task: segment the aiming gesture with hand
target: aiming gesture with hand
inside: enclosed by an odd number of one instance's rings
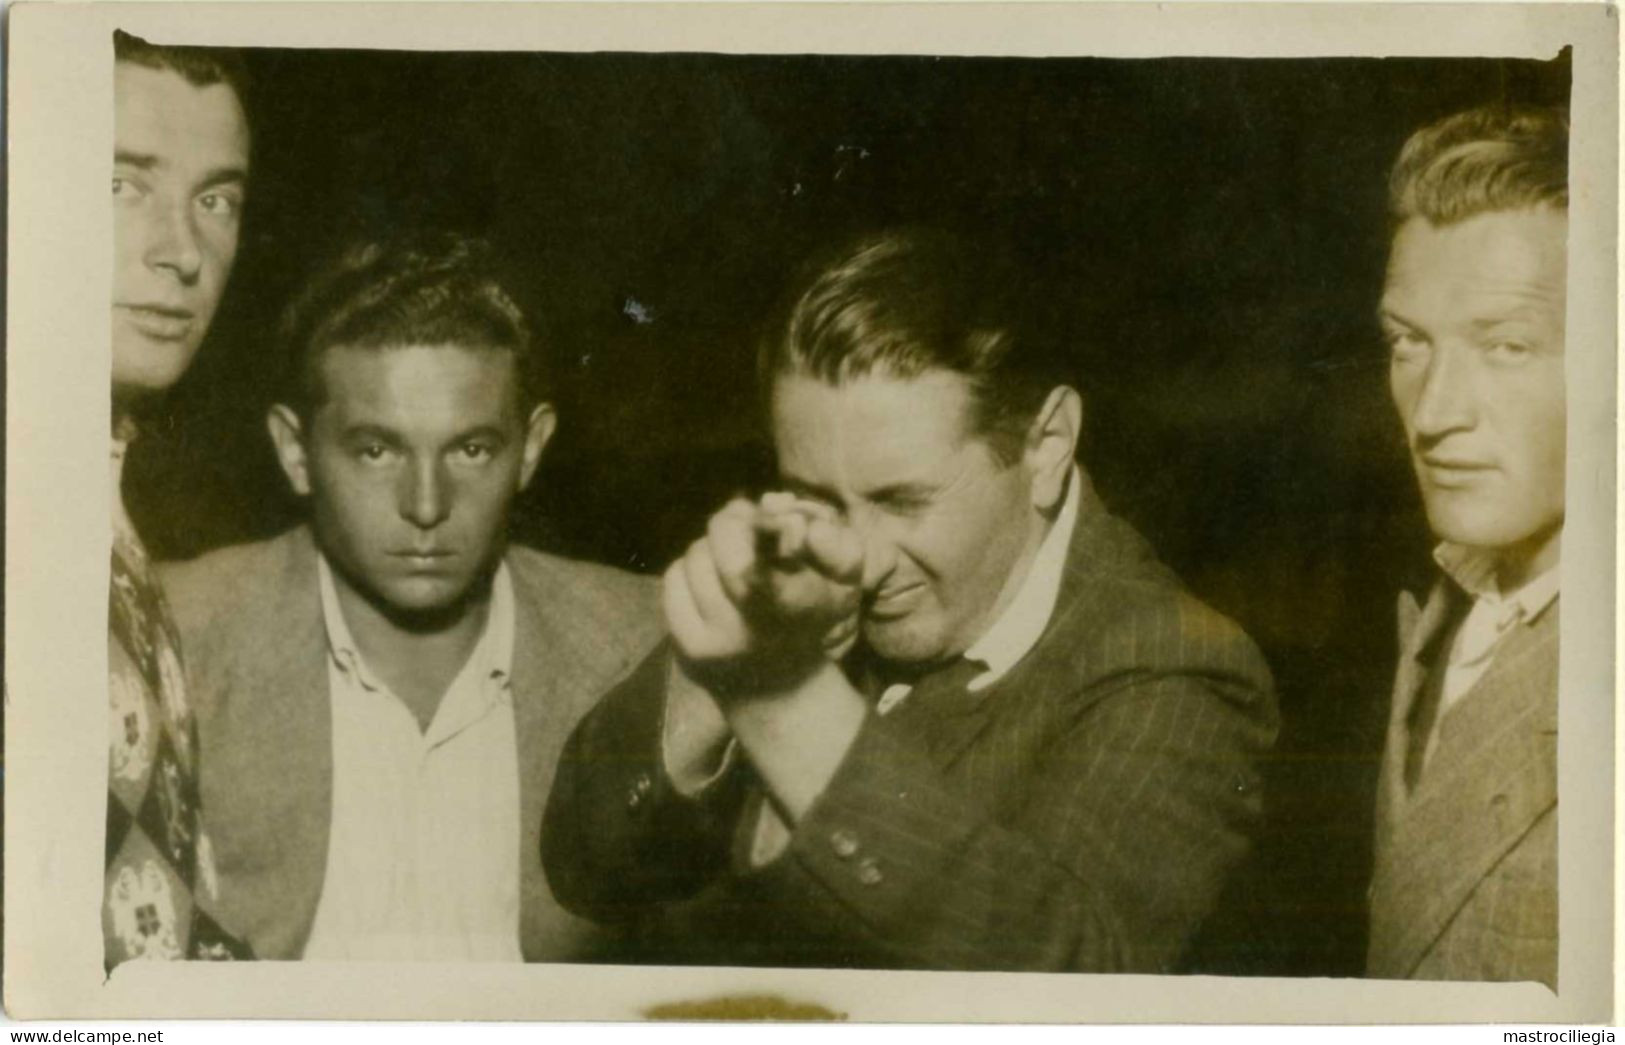
[[[793,686],[845,650],[856,631],[864,550],[856,532],[841,523],[827,507],[783,493],[767,493],[757,503],[738,497],[710,518],[706,532],[668,569],[664,579],[664,608],[669,629],[690,675],[720,700],[776,693]]]
[[[784,811],[792,819],[800,816],[824,788],[863,722],[867,706],[836,664],[856,637],[864,563],[863,541],[828,508],[784,493],[767,493],[758,502],[735,498],[709,520],[707,532],[664,574],[664,611],[684,675],[710,697],[675,690],[669,723],[686,742],[673,741],[674,748],[707,747],[735,737]]]

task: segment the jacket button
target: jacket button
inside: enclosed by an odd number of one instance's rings
[[[836,829],[829,837],[829,843],[836,856],[843,860],[852,858],[857,852],[859,847],[857,839],[851,832],[844,829]]]
[[[862,885],[874,886],[883,881],[884,876],[877,862],[872,858],[867,858],[858,865],[857,876]]]

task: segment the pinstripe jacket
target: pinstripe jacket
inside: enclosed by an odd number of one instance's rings
[[[187,669],[198,708],[205,813],[219,872],[220,920],[250,942],[259,958],[298,959],[305,948],[325,881],[332,804],[333,758],[327,647],[313,541],[302,526],[270,540],[228,548],[167,568],[163,576],[187,650]],[[512,546],[506,551],[515,595],[515,637],[512,686],[520,772],[520,944],[527,961],[577,960],[604,946],[602,930],[558,907],[536,859],[538,830],[557,754],[579,716],[649,650],[659,638],[654,584],[649,579]]]
[[[1422,610],[1408,593],[1400,598],[1401,651],[1378,796],[1368,975],[1376,977],[1445,980],[1534,980],[1557,989],[1557,791],[1556,752],[1559,610],[1557,600],[1506,638],[1482,678],[1439,722],[1437,744],[1413,790],[1406,783],[1404,769],[1415,707],[1449,628],[1453,588],[1441,581]]]
[[[1037,645],[1001,679],[977,694],[923,680],[896,715],[869,716],[839,770],[777,859],[758,869],[745,858],[757,786],[744,763],[697,801],[678,796],[661,767],[664,655],[654,656],[583,721],[565,749],[543,832],[544,860],[560,902],[593,918],[632,925],[637,946],[620,960],[670,963],[1173,972],[1228,876],[1247,852],[1262,816],[1258,760],[1273,741],[1277,717],[1268,672],[1252,643],[1233,624],[1189,597],[1139,537],[1088,493],[1082,505],[1055,611]]]

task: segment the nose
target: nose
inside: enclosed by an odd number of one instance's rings
[[[449,513],[448,481],[438,460],[428,458],[413,463],[403,476],[399,508],[402,517],[420,529],[431,529],[445,521]]]
[[[1409,425],[1417,442],[1434,443],[1453,432],[1470,429],[1475,423],[1475,395],[1473,384],[1475,377],[1472,368],[1469,349],[1448,344],[1440,344],[1434,350],[1425,370],[1413,380],[1419,381],[1409,412]]]
[[[860,509],[850,513],[849,522],[860,538],[863,550],[863,562],[861,580],[862,591],[872,592],[879,590],[896,566],[898,559],[896,543],[874,511]]]
[[[144,259],[149,268],[170,271],[181,283],[189,285],[197,281],[201,268],[202,250],[189,199],[157,202],[150,216]]]

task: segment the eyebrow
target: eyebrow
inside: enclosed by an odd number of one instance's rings
[[[247,180],[247,171],[241,168],[228,167],[211,170],[199,183],[197,187],[199,190],[216,188],[227,185],[244,185]]]
[[[126,150],[116,150],[114,158],[116,165],[130,166],[138,169],[147,170],[153,169],[159,165],[159,160],[155,155],[137,153]]]
[[[1490,318],[1474,319],[1471,324],[1474,329],[1479,331],[1495,329],[1503,326],[1542,322],[1548,318],[1542,309],[1535,306],[1523,306],[1510,310],[1502,316]]]
[[[896,500],[915,500],[927,498],[936,492],[937,487],[928,483],[912,481],[887,485],[868,493],[868,498],[875,501]]]
[[[833,490],[791,475],[781,475],[781,482],[793,492],[806,495],[814,499],[837,505],[841,504],[841,499]]]
[[[1425,328],[1421,324],[1403,317],[1385,306],[1378,309],[1378,316],[1379,324],[1385,326],[1395,326],[1400,327],[1409,332],[1427,337]]]
[[[399,433],[391,429],[374,424],[365,423],[348,426],[341,433],[341,438],[347,441],[369,438],[394,445],[399,445],[402,441]]]
[[[358,423],[345,428],[340,435],[347,440],[370,438],[394,444],[402,444],[406,441],[400,432],[391,428],[373,423]],[[480,425],[458,433],[449,438],[444,445],[450,448],[475,439],[485,439],[505,444],[509,441],[508,433],[496,425]]]
[[[929,483],[911,481],[890,484],[863,493],[864,500],[880,502],[891,500],[913,500],[927,498],[937,492],[937,487]],[[794,492],[807,495],[814,499],[838,505],[842,504],[842,498],[834,491],[816,484],[791,476],[781,476],[784,485]]]
[[[504,444],[508,442],[508,433],[501,428],[494,425],[482,425],[455,435],[447,445],[455,446],[468,441],[478,439],[485,439]]]
[[[231,184],[242,184],[247,182],[247,172],[245,168],[234,166],[227,166],[213,169],[207,172],[197,185],[199,191]],[[135,152],[127,150],[115,150],[115,166],[125,166],[144,171],[150,171],[163,166],[163,161],[156,155]]]

